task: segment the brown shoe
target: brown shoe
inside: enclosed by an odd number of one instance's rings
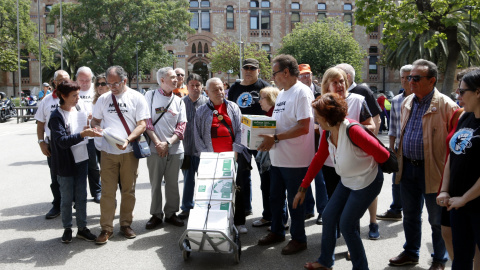
[[[288,244],[283,248],[281,254],[284,255],[291,255],[307,249],[307,243],[301,243],[295,240],[290,240]]]
[[[263,246],[269,245],[285,241],[285,236],[283,236],[270,232],[270,233],[262,238],[258,241],[258,245]]]
[[[407,254],[406,252],[403,252],[396,257],[395,257],[389,260],[390,265],[395,266],[409,265],[413,265],[418,264],[418,258],[416,258]]]
[[[105,231],[107,230],[102,230],[99,236],[97,237],[95,242],[100,245],[103,244],[105,244],[109,239],[114,237],[113,232]]]
[[[132,228],[129,226],[121,226],[120,228],[120,232],[124,234],[124,236],[128,239],[132,239],[136,237],[136,235]]]
[[[159,218],[154,215],[152,215],[152,216],[146,224],[145,228],[148,230],[149,230],[153,229],[159,225],[163,223],[162,219]]]
[[[181,227],[185,225],[183,220],[182,220],[175,214],[174,214],[169,218],[165,218],[165,222],[169,223],[176,226]]]
[[[432,264],[430,268],[428,269],[431,270],[444,270],[445,268],[445,264],[443,264],[439,262],[432,262]]]

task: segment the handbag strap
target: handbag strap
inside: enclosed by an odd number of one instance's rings
[[[388,149],[378,137],[372,132],[363,125],[359,123],[355,122],[352,122],[347,126],[346,131],[348,137],[352,144],[358,147],[360,147],[354,143],[351,138],[349,133],[349,129],[353,126],[356,125],[360,126],[368,133],[378,141],[384,148]]]
[[[120,110],[116,100],[116,98],[112,93],[112,98],[115,109],[124,127],[127,132],[128,135],[132,134],[125,120],[121,111]]]
[[[223,117],[220,121],[227,129],[232,139],[232,142],[235,142],[235,140],[233,132],[228,124],[224,118]],[[213,112],[217,117],[218,120],[219,113],[218,111],[214,109],[214,107],[209,104],[211,103],[207,103],[207,105]]]
[[[174,95],[172,92],[172,97],[171,97],[169,102],[167,106],[160,116],[159,117],[152,125],[153,126],[155,126],[157,123],[163,116],[167,111],[173,101],[174,97]],[[157,90],[152,90],[154,91],[152,95],[151,102],[151,112],[153,108],[153,97],[156,91]]]

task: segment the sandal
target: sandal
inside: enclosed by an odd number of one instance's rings
[[[304,266],[305,269],[312,270],[331,270],[334,268],[328,268],[324,266],[317,262],[313,262],[309,263],[306,263]],[[317,264],[320,266],[316,267],[312,264]]]

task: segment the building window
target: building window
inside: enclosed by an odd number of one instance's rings
[[[255,30],[259,29],[259,11],[257,10],[251,10],[250,13],[250,28],[251,30]]]
[[[226,13],[226,28],[229,29],[234,29],[234,10],[233,6],[227,6]]]
[[[30,61],[27,60],[29,59],[22,59],[27,61],[24,61],[26,62],[21,63],[21,68],[22,66],[21,73],[21,77],[24,78],[29,78],[30,76],[29,69],[30,69],[29,67]]]
[[[374,56],[370,55],[369,58],[369,74],[378,74],[377,63],[377,56]]]
[[[326,13],[318,13],[317,17],[317,21],[321,22],[325,20],[327,16],[326,17]]]
[[[54,23],[51,23],[47,22],[46,25],[46,33],[49,34],[54,34],[55,32],[55,27]]]
[[[210,7],[210,2],[208,1],[201,1],[201,7]]]
[[[262,44],[262,47],[261,48],[267,52],[270,53],[271,52],[271,48],[269,44]]]
[[[377,54],[378,52],[378,47],[376,46],[373,46],[369,47],[369,53],[373,54]]]
[[[201,42],[199,42],[198,45],[198,53],[203,53],[203,48]]]
[[[352,4],[344,4],[344,10],[347,11],[351,11],[352,9]]]
[[[198,1],[190,1],[190,8],[198,8],[199,6],[199,5]]]
[[[200,29],[199,28],[199,15],[197,11],[192,11],[190,12],[194,15],[193,16],[190,21],[190,27],[196,30]]]
[[[208,45],[209,44],[205,43],[204,50],[204,52],[205,54],[209,52]]]
[[[300,8],[300,4],[298,2],[295,2],[291,3],[291,9],[294,10],[299,10]]]
[[[210,29],[210,12],[208,11],[202,11],[201,14],[201,29],[209,31]]]
[[[270,11],[268,10],[262,10],[261,23],[261,29],[270,29]]]
[[[326,3],[318,3],[317,5],[317,9],[320,10],[326,10]]]
[[[46,5],[45,8],[45,12],[47,13],[51,11],[52,7],[52,5]]]
[[[261,7],[264,8],[270,8],[270,1],[262,1],[261,3]]]
[[[291,29],[293,30],[295,26],[295,22],[296,23],[300,22],[300,13],[298,12],[292,12],[291,17]]]
[[[375,86],[369,86],[369,87],[372,91],[373,93],[377,93],[378,92],[378,88]]]
[[[258,8],[259,6],[259,2],[257,1],[250,1],[250,7],[253,8]]]
[[[192,52],[191,50],[192,54],[194,54],[196,53],[196,45],[194,42],[192,45]]]
[[[350,27],[352,26],[353,22],[353,18],[352,14],[344,14],[344,23]]]

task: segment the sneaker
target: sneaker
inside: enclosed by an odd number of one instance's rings
[[[370,240],[376,240],[380,238],[379,229],[378,224],[376,223],[370,223],[369,227],[369,231],[368,236]]]
[[[62,243],[68,243],[72,242],[72,229],[70,228],[66,228],[64,231],[63,235],[61,239]]]
[[[77,233],[76,238],[83,239],[86,241],[91,242],[95,241],[96,240],[96,236],[92,234],[88,228],[86,227],[82,229],[78,229]]]
[[[236,226],[239,233],[242,234],[246,234],[248,231],[245,225],[239,225],[237,226]]]
[[[376,215],[376,219],[379,220],[397,221],[401,221],[403,217],[401,212],[400,212],[397,214],[389,210],[382,214]]]
[[[271,221],[266,220],[262,218],[262,219],[257,220],[252,223],[253,228],[254,227],[258,227],[267,226],[271,224]]]
[[[60,214],[60,209],[56,208],[57,207],[52,207],[46,215],[46,219],[52,219],[58,217]]]
[[[101,245],[107,243],[109,239],[113,238],[114,236],[113,232],[105,231],[107,230],[102,230],[100,234],[96,239],[96,244]]]

